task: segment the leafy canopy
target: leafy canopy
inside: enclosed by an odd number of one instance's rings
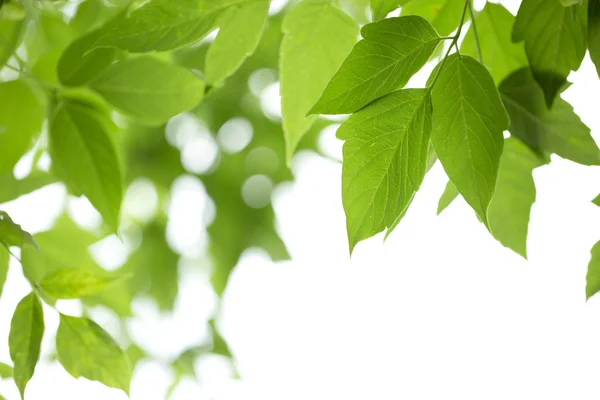
[[[0,203],[10,202],[52,183],[63,183],[70,197],[85,197],[99,214],[100,226],[83,228],[64,212],[47,230],[33,234],[0,210],[0,295],[17,246],[22,271],[32,290],[14,309],[8,343],[12,365],[0,364],[0,377],[12,377],[23,399],[36,369],[45,332],[43,302],[51,306],[61,299],[81,299],[86,317],[61,314],[56,339],[56,358],[73,377],[84,377],[128,393],[133,366],[148,355],[127,336],[125,349],[87,315],[88,306],[104,305],[123,319],[132,316],[131,303],[136,296],[149,296],[163,312],[174,308],[181,262],[199,261],[197,242],[189,249],[178,248],[169,241],[172,197],[182,180],[200,187],[212,201],[214,214],[193,230],[206,233],[205,261],[210,263],[210,282],[218,297],[225,293],[230,275],[246,248],[259,247],[275,261],[290,257],[275,227],[276,217],[270,201],[272,186],[294,178],[289,168],[296,149],[318,150],[316,135],[336,119],[342,121],[336,136],[343,141],[342,195],[350,253],[367,238],[398,229],[428,172],[438,160],[450,180],[438,204],[438,213],[462,196],[497,242],[526,258],[529,218],[536,198],[535,171],[551,161],[551,154],[585,165],[600,165],[600,151],[589,129],[561,95],[568,86],[567,76],[578,69],[587,51],[600,72],[600,0],[523,0],[515,16],[499,4],[487,2],[481,10],[474,10],[471,0],[298,0],[277,11],[268,0],[70,0],[56,1],[0,0]],[[233,357],[214,320],[207,321],[208,342],[186,349],[171,365],[176,374],[171,390],[184,376],[194,375],[193,361],[210,353]],[[99,241],[118,239],[130,250],[121,264],[112,272],[102,269],[90,251]],[[588,267],[586,297],[600,291],[600,246],[594,245]],[[129,205],[129,195],[142,187],[151,192],[155,208],[145,215]],[[279,88],[281,113],[261,100],[263,94]],[[415,87],[413,77],[432,71],[425,87]],[[20,163],[31,167],[29,173],[15,173]]]

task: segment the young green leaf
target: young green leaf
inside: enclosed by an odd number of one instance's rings
[[[217,27],[217,20],[226,8],[225,6],[204,8],[197,1],[179,0],[154,0],[127,14],[122,13],[103,26],[91,49],[99,47],[115,47],[135,53],[155,51],[166,51],[192,44],[200,40]]]
[[[10,258],[10,254],[6,248],[0,248],[0,297],[1,297],[3,290],[4,285],[6,281],[9,266]]]
[[[13,374],[15,382],[23,400],[26,386],[33,375],[40,353],[41,342],[44,331],[44,322],[42,306],[36,294],[32,292],[18,303],[12,318],[9,339],[9,343],[10,355],[14,365],[14,370]]]
[[[99,48],[88,52],[91,46],[98,36],[97,31],[92,33],[78,38],[67,47],[62,54],[59,60],[57,68],[58,77],[61,83],[66,86],[80,86],[94,79],[113,63],[116,58],[117,53],[117,49],[113,48]]]
[[[535,168],[541,166],[546,162],[540,155],[535,153],[522,142],[514,138],[507,138],[504,144],[504,150],[501,157],[497,183],[495,193],[490,204],[488,213],[492,235],[503,245],[527,259],[526,245],[528,228],[531,208],[536,198],[536,191],[532,173]]]
[[[586,9],[578,5],[564,7],[559,0],[523,0],[519,9],[514,26],[512,37],[513,41],[524,41],[527,55],[535,78],[543,89],[546,103],[551,107],[557,94],[563,86],[570,71],[578,69],[584,57],[586,51],[587,23]]]
[[[122,179],[115,148],[109,136],[111,131],[115,128],[109,118],[100,111],[87,104],[71,100],[66,100],[58,104],[50,121],[49,140],[50,152],[54,163],[66,180],[67,185],[72,188],[75,192],[84,194],[104,218],[108,225],[116,232],[119,224],[119,215],[122,196]]]
[[[43,122],[45,118],[45,107],[29,82],[22,79],[0,83],[0,99],[5,99],[0,107],[0,174],[11,171],[17,162],[32,146],[35,140],[41,132]]]
[[[513,43],[511,39],[511,34],[515,18],[506,8],[499,4],[487,3],[484,8],[475,18],[483,62],[488,68],[497,85],[507,76],[512,72],[520,68],[528,65],[527,57],[522,43]],[[461,45],[461,53],[471,56],[475,58],[478,56],[474,33],[473,29],[470,28]]]
[[[428,89],[408,89],[394,92],[373,102],[347,119],[338,130],[338,138],[346,140],[343,149],[344,160],[342,174],[342,198],[345,212],[350,251],[360,241],[391,227],[407,207],[414,193],[418,190],[426,172],[431,132],[431,97]]]
[[[101,327],[88,318],[73,317],[61,314],[59,326],[56,337],[56,347],[58,359],[67,372],[76,378],[81,377],[100,382],[109,387],[121,389],[129,394],[131,375],[131,369],[129,361],[125,353]]]
[[[13,376],[13,367],[10,366],[10,365],[3,363],[0,362],[0,378],[3,379],[12,378]]]
[[[464,0],[410,0],[401,8],[401,16],[415,15],[423,17],[430,22],[440,35],[448,36],[457,29],[460,22],[461,14],[464,4]]]
[[[408,2],[405,0],[370,0],[370,6],[373,18],[373,21],[378,21],[385,18],[391,11],[393,11],[402,5],[402,4]]]
[[[21,226],[15,223],[6,212],[0,210],[0,242],[6,247],[16,246],[21,247],[28,243],[37,250],[37,246],[34,240],[30,234],[22,229]]]
[[[547,107],[542,90],[534,79],[529,69],[525,68],[513,73],[502,82],[499,87],[502,98],[511,120],[509,132],[526,143],[535,150],[552,153],[584,165],[600,165],[600,150],[590,134],[590,130],[575,113],[572,107],[559,96],[551,110]]]
[[[414,74],[427,62],[442,39],[428,21],[418,16],[410,16],[387,19],[364,26],[361,31],[363,39],[357,43],[310,112],[325,114],[343,114],[355,112],[377,98],[403,87]]]
[[[437,214],[438,215],[448,207],[459,195],[459,194],[454,185],[451,181],[448,181],[446,185],[445,189],[440,198],[438,202]]]
[[[591,252],[591,259],[588,265],[588,269],[586,277],[586,299],[588,299],[598,292],[600,291],[600,240],[592,247]]]
[[[0,69],[4,66],[18,46],[23,34],[25,26],[25,11],[17,4],[12,2],[4,5],[0,10]]]
[[[590,57],[595,64],[598,75],[600,76],[600,0],[589,0],[588,9],[588,32],[587,34],[588,46]]]
[[[303,136],[315,120],[316,116],[306,116],[321,94],[329,81],[357,40],[358,26],[352,18],[326,0],[305,0],[294,7],[284,18],[282,28],[284,35],[280,49],[280,65],[283,127],[286,145],[286,158],[289,165],[295,150]]]
[[[433,126],[432,141],[437,155],[451,181],[489,229],[487,210],[495,189],[499,163],[503,145],[503,131],[509,127],[509,120],[493,80],[486,68],[470,57],[457,54],[453,54],[447,58],[441,69],[439,65],[432,73],[432,77],[439,73],[432,89],[433,115]]]
[[[96,294],[101,292],[111,285],[120,280],[119,277],[100,276],[82,269],[62,269],[49,272],[44,276],[39,285],[47,294],[56,299],[73,299]]]
[[[150,56],[143,56],[114,63],[98,77],[90,83],[90,87],[100,94],[112,105],[120,111],[129,116],[139,119],[144,123],[159,124],[165,123],[172,117],[197,105],[204,96],[204,82],[189,70],[164,62]]]
[[[247,57],[253,53],[258,45],[268,16],[270,0],[249,0],[230,7],[223,17],[220,26],[218,35],[207,53],[205,73],[207,82],[213,86],[221,83],[238,69]]]

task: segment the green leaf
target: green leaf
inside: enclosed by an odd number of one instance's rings
[[[580,5],[582,2],[582,0],[560,0],[562,5],[566,7],[573,5],[578,4]]]
[[[513,41],[524,41],[527,55],[535,78],[543,89],[547,106],[551,107],[557,94],[563,86],[570,71],[578,69],[584,57],[586,51],[587,23],[586,9],[581,6],[564,7],[559,0],[523,0],[519,9],[514,26],[512,37]]]
[[[338,130],[338,138],[346,140],[343,149],[344,160],[342,174],[342,197],[351,252],[358,242],[391,227],[407,207],[414,194],[419,188],[427,169],[431,131],[431,97],[428,89],[408,89],[394,92],[373,102],[347,119]]]
[[[502,98],[511,120],[510,130],[511,134],[520,139],[536,150],[544,152],[554,153],[564,158],[586,165],[600,165],[600,150],[590,134],[590,130],[580,119],[569,104],[561,98],[557,98],[553,107],[549,109],[544,100],[544,94],[529,70],[525,68],[513,73],[500,84],[499,88]]]
[[[595,64],[598,75],[600,76],[600,0],[589,0],[588,11],[588,30],[587,34],[588,46],[590,57]]]
[[[101,327],[88,318],[73,317],[61,314],[59,326],[56,337],[56,347],[58,359],[67,372],[76,378],[81,377],[100,382],[109,387],[121,389],[129,394],[131,375],[131,369],[129,361],[125,353]]]
[[[600,291],[600,240],[592,247],[591,252],[591,259],[588,265],[588,269],[586,277],[586,299],[588,299],[598,292]]]
[[[315,121],[316,116],[306,116],[321,94],[329,81],[357,40],[358,26],[350,17],[326,0],[305,0],[294,7],[284,18],[282,29],[284,35],[280,50],[280,65],[283,126],[286,145],[286,158],[289,165],[295,150],[305,133]]]
[[[488,68],[497,85],[507,76],[512,72],[520,68],[528,65],[527,57],[522,43],[513,43],[511,39],[511,34],[515,18],[508,10],[499,4],[487,3],[484,8],[477,16],[475,20],[479,39],[483,62]],[[461,45],[461,53],[477,58],[477,51],[473,29],[470,28]]]
[[[12,3],[5,4],[0,10],[0,70],[5,64],[17,48],[23,35],[25,25],[24,21],[25,14],[23,9],[17,4],[10,2]]]
[[[109,137],[110,133],[115,127],[106,115],[87,104],[71,100],[65,100],[56,107],[50,122],[50,152],[54,163],[62,172],[68,186],[77,193],[83,193],[99,212],[111,228],[116,232],[119,224],[119,215],[122,197],[122,179],[114,146]]]
[[[407,2],[404,0],[371,0],[370,6],[374,21],[378,21],[385,18],[390,12],[398,8],[403,3]]]
[[[221,22],[218,35],[208,51],[205,71],[207,83],[214,86],[221,83],[238,69],[247,57],[253,53],[258,45],[268,16],[269,6],[269,0],[252,0],[230,7]]]
[[[10,101],[3,101],[0,110],[0,174],[11,171],[17,162],[32,146],[40,133],[45,116],[45,107],[29,82],[19,79],[13,81],[0,83],[0,99],[10,99]]]
[[[433,129],[432,140],[436,153],[451,181],[489,229],[487,210],[495,189],[499,163],[503,145],[503,131],[509,127],[509,120],[493,80],[486,68],[470,57],[454,54],[447,58],[441,69],[439,65],[431,75],[435,76],[440,71],[432,90],[433,114]]]
[[[154,51],[166,51],[193,44],[201,39],[216,28],[218,19],[227,6],[219,6],[206,9],[201,7],[197,1],[177,0],[154,0],[127,14],[121,14],[103,26],[100,33],[91,48],[104,47],[115,47],[135,53]]]
[[[6,281],[9,266],[10,258],[10,254],[6,248],[2,248],[4,249],[0,249],[0,297],[1,297],[3,290],[4,285]],[[0,378],[2,376],[1,372],[0,374]]]
[[[536,191],[532,173],[534,169],[544,164],[544,160],[540,155],[535,153],[522,142],[514,138],[507,138],[504,144],[504,150],[501,157],[496,190],[489,207],[489,218],[492,235],[503,245],[511,249],[523,257],[527,258],[526,244],[531,208],[536,198]]]
[[[22,398],[24,398],[25,389],[28,382],[33,375],[37,362],[39,359],[41,342],[44,331],[44,322],[42,306],[36,294],[32,292],[19,302],[12,317],[9,340],[10,355],[14,365],[14,380],[18,388]]]
[[[377,98],[403,87],[408,81],[430,58],[441,39],[429,22],[418,16],[410,16],[387,19],[364,26],[361,31],[363,39],[355,45],[352,51],[333,78],[318,101],[309,113],[334,114],[343,114],[355,112]]]
[[[30,234],[22,229],[21,226],[15,223],[6,212],[0,210],[0,243],[7,247],[15,246],[22,247],[26,244],[29,244],[37,250],[37,245]]]
[[[40,12],[40,16],[35,22],[35,29],[28,29],[24,40],[27,53],[27,58],[29,63],[34,64],[45,54],[50,51],[57,49],[62,50],[73,40],[73,34],[72,29],[65,21],[62,13],[45,9]]]
[[[87,52],[98,35],[97,31],[77,39],[66,48],[60,57],[57,68],[58,78],[63,85],[70,86],[80,86],[94,79],[113,63],[116,58],[117,53],[117,49],[113,48],[100,48]]]
[[[592,203],[598,206],[600,206],[600,193],[599,195],[595,197],[592,201]]]
[[[56,299],[73,299],[96,294],[102,292],[108,287],[121,279],[121,277],[115,277],[96,275],[82,269],[63,269],[49,272],[44,277],[39,284],[42,289],[49,295]]]
[[[401,16],[413,15],[417,15],[426,19],[430,22],[440,35],[446,36],[453,32],[457,29],[460,22],[461,15],[464,4],[464,0],[411,0],[401,8]]]
[[[448,207],[459,195],[459,194],[454,185],[451,181],[448,181],[444,191],[441,196],[438,203],[437,213],[438,215]]]
[[[16,199],[22,195],[30,193],[52,183],[56,182],[56,180],[51,174],[37,170],[36,170],[23,179],[17,180],[14,176],[12,170],[0,175],[0,203],[4,203]]]
[[[197,105],[204,95],[204,82],[193,73],[183,68],[159,60],[149,56],[143,56],[114,63],[89,85],[107,100],[113,106],[128,116],[139,119],[146,123],[159,124],[164,123],[174,116],[190,109]]]
[[[3,363],[0,362],[0,378],[5,379],[12,378],[13,376],[13,367],[10,366],[10,365]]]
[[[96,29],[103,25],[107,20],[117,15],[117,13],[128,3],[122,2],[120,4],[114,5],[108,1],[100,0],[84,0],[77,8],[76,13],[69,23],[78,33],[83,34]]]

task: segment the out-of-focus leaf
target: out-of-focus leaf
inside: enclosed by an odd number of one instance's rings
[[[592,200],[592,201],[595,205],[600,206],[600,193],[599,195]]]
[[[235,72],[248,56],[252,54],[258,45],[268,14],[270,0],[254,0],[242,2],[229,8],[221,21],[218,35],[208,51],[205,71],[207,83],[213,85],[218,84]]]
[[[62,269],[52,271],[46,274],[39,284],[40,286],[47,294],[56,299],[73,299],[96,294],[105,290],[106,288],[122,278],[96,275],[82,269]]]
[[[25,12],[18,4],[10,2],[12,3],[4,4],[0,11],[0,69],[4,66],[18,46],[20,41],[22,38],[25,26]]]
[[[13,377],[21,395],[21,398],[24,399],[25,388],[34,373],[36,365],[39,359],[41,342],[44,331],[44,319],[42,306],[36,294],[32,292],[20,301],[16,308],[12,318],[9,339],[10,355],[14,365]]]
[[[0,243],[7,247],[14,246],[22,247],[26,244],[29,244],[37,250],[38,249],[37,245],[32,236],[21,228],[21,226],[15,223],[6,212],[0,210]]]
[[[10,258],[10,254],[7,249],[3,248],[0,248],[0,297],[1,297],[3,290],[4,285],[6,281],[9,266]],[[0,372],[0,376],[2,376],[1,374]]]
[[[88,53],[88,50],[97,36],[97,32],[91,32],[93,33],[80,37],[73,42],[63,51],[57,66],[58,77],[63,85],[70,86],[80,86],[92,80],[105,71],[116,58],[118,51],[114,48],[102,48],[96,49]]]
[[[12,171],[8,171],[0,176],[0,203],[4,203],[15,199],[22,195],[24,195],[34,191],[57,181],[51,174],[38,170],[34,170],[31,174],[24,178],[19,180],[15,178]]]
[[[600,76],[600,0],[589,0],[588,9],[588,21],[587,44],[590,56],[596,67],[598,75]]]
[[[10,366],[10,365],[3,363],[0,362],[0,377],[1,379],[5,379],[12,378],[13,376],[13,367]]]
[[[105,22],[116,15],[127,3],[121,2],[116,5],[104,0],[86,0],[79,4],[76,13],[70,23],[74,30],[80,34],[83,34],[99,28]]]
[[[50,150],[53,162],[58,166],[67,183],[75,192],[84,194],[100,213],[108,225],[116,232],[119,224],[119,218],[122,195],[122,179],[119,164],[110,133],[115,127],[107,115],[86,103],[70,100],[65,100],[58,105],[50,122]]]
[[[52,12],[46,10],[42,10],[35,24],[26,33],[24,40],[29,61],[33,64],[37,62],[41,56],[54,49],[62,50],[70,43],[73,37],[72,29],[65,21],[62,13]]]
[[[5,99],[0,107],[0,175],[11,171],[17,162],[30,148],[41,131],[43,122],[45,118],[45,105],[30,82],[22,79],[0,83],[0,99]]]
[[[122,389],[129,395],[131,375],[131,367],[126,354],[100,326],[88,318],[82,318],[67,316],[61,313],[59,326],[56,337],[56,347],[59,361],[67,371],[76,378],[81,377],[100,382],[110,387]]]
[[[418,15],[428,20],[440,35],[445,36],[449,35],[458,28],[463,7],[465,1],[459,0],[411,0],[401,7],[401,16],[412,15]],[[468,13],[465,19],[468,20]]]
[[[380,20],[384,18],[392,11],[393,11],[399,7],[401,3],[406,3],[406,0],[370,0],[370,6],[374,21]]]
[[[598,292],[600,291],[600,240],[592,247],[591,252],[591,259],[588,265],[588,269],[586,277],[586,299],[588,299]]]
[[[139,119],[144,123],[161,124],[166,122],[172,117],[182,112],[187,111],[197,105],[204,95],[204,82],[193,73],[183,68],[160,61],[156,58],[147,56],[134,58],[118,62],[111,65],[90,84],[92,88],[104,97],[110,104],[127,115]]]
[[[286,163],[290,163],[294,152],[304,134],[315,121],[315,116],[306,116],[320,96],[329,81],[350,51],[356,41],[358,33],[358,25],[349,16],[326,0],[305,0],[294,7],[285,17],[282,28],[284,35],[280,50],[280,66],[283,125],[286,142]]]

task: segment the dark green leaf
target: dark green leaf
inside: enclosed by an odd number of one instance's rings
[[[346,140],[343,150],[344,158],[342,177],[342,198],[344,206],[350,250],[360,241],[370,237],[392,226],[406,208],[414,194],[418,189],[426,173],[431,131],[431,98],[428,89],[408,89],[394,92],[375,101],[346,120],[338,130],[338,138]]]
[[[208,51],[205,70],[206,82],[214,86],[219,84],[236,71],[245,60],[249,56],[255,51],[263,31],[268,16],[269,0],[250,0],[230,7],[223,17],[220,26],[218,35]]]
[[[600,240],[592,247],[591,252],[591,259],[588,265],[588,269],[586,277],[586,299],[588,299],[598,292],[600,291]]]
[[[33,375],[40,353],[41,342],[44,331],[44,322],[42,306],[36,294],[32,292],[20,301],[16,308],[12,318],[9,339],[10,355],[14,365],[14,380],[18,388],[22,398],[24,398],[25,389],[28,382]]]
[[[522,69],[513,73],[500,84],[499,88],[502,98],[511,120],[510,130],[511,134],[520,139],[536,150],[551,153],[555,153],[560,156],[585,165],[600,165],[600,151],[590,134],[590,130],[580,119],[569,104],[561,98],[556,99],[554,106],[550,110],[546,105],[543,92],[528,69]]]
[[[528,64],[527,57],[522,43],[513,43],[511,39],[511,34],[515,18],[508,10],[499,4],[487,3],[484,9],[476,16],[476,26],[479,39],[483,62],[488,68],[497,85],[512,72]],[[461,46],[461,53],[477,58],[477,51],[473,29],[470,28]]]
[[[401,8],[401,16],[412,15],[417,15],[426,19],[430,22],[440,35],[448,35],[457,29],[460,21],[461,14],[464,4],[464,0],[410,0]]]
[[[432,90],[433,112],[433,129],[432,140],[436,153],[451,181],[488,228],[487,210],[495,189],[499,163],[503,145],[503,131],[509,127],[509,120],[493,80],[486,68],[470,57],[454,54],[449,56],[442,68],[438,66],[431,75],[435,76],[439,70],[439,76]]]
[[[10,2],[12,3],[5,4],[0,10],[0,69],[4,66],[18,46],[23,34],[25,26],[24,20],[25,14],[23,9],[17,4]]]
[[[60,103],[55,110],[50,122],[50,150],[53,162],[57,165],[65,179],[68,186],[77,193],[83,193],[100,213],[111,228],[116,232],[119,224],[119,215],[122,197],[122,189],[121,174],[114,146],[109,136],[111,131],[115,128],[109,118],[100,111],[87,104],[71,100],[67,100]]]
[[[598,75],[600,76],[600,0],[589,0],[588,11],[588,34],[587,38],[590,57],[595,64]]]
[[[67,316],[61,313],[59,326],[56,337],[56,347],[59,361],[68,373],[77,378],[81,377],[100,382],[110,387],[122,389],[129,395],[131,375],[131,369],[129,361],[125,353],[101,327],[88,318],[82,318]]]
[[[193,73],[183,68],[159,60],[149,56],[143,56],[118,62],[112,65],[89,85],[100,94],[112,105],[125,114],[134,118],[138,118],[145,123],[159,124],[164,123],[173,116],[190,109],[197,105],[204,95],[204,82]]]
[[[504,150],[500,162],[498,177],[495,193],[489,207],[489,218],[491,231],[493,235],[499,242],[527,259],[526,242],[531,208],[536,198],[536,191],[532,173],[534,169],[544,164],[544,160],[540,155],[535,153],[519,140],[513,138],[505,139]]]
[[[206,9],[199,6],[197,1],[179,0],[154,0],[128,14],[121,14],[104,26],[92,47],[115,47],[135,53],[154,51],[167,51],[195,43],[216,28],[218,19],[227,6],[213,7]]]
[[[459,194],[454,185],[451,181],[448,181],[444,191],[441,196],[438,203],[437,213],[438,215],[448,207],[459,195]]]
[[[121,277],[104,276],[93,274],[83,269],[63,269],[52,271],[46,274],[39,284],[45,293],[56,299],[73,299],[96,294],[102,292],[109,286],[120,280]]]
[[[10,366],[4,363],[1,363],[0,361],[0,377],[1,379],[5,379],[12,378],[13,376],[13,367]]]
[[[280,50],[280,66],[283,125],[286,144],[286,156],[288,165],[300,140],[315,121],[315,116],[306,116],[321,94],[329,81],[357,40],[358,26],[350,17],[326,0],[305,0],[297,5],[285,16],[282,28],[284,35]]]
[[[45,116],[45,106],[42,99],[29,82],[20,79],[0,84],[0,99],[6,99],[0,107],[0,175],[11,171],[17,162],[30,148],[40,133]]]
[[[559,0],[523,0],[517,14],[512,37],[514,41],[524,41],[527,55],[535,78],[543,89],[546,104],[551,107],[556,96],[565,83],[570,71],[578,69],[586,52],[587,24],[587,9],[579,5],[564,7]]]
[[[357,43],[310,112],[325,114],[343,114],[355,112],[377,98],[403,87],[408,81],[430,58],[441,39],[429,22],[418,16],[411,16],[387,19],[364,26],[361,31],[363,39]]]
[[[37,245],[30,234],[22,229],[21,226],[15,223],[6,212],[0,210],[0,243],[7,247],[14,246],[22,247],[26,244],[29,244],[37,250]]]

